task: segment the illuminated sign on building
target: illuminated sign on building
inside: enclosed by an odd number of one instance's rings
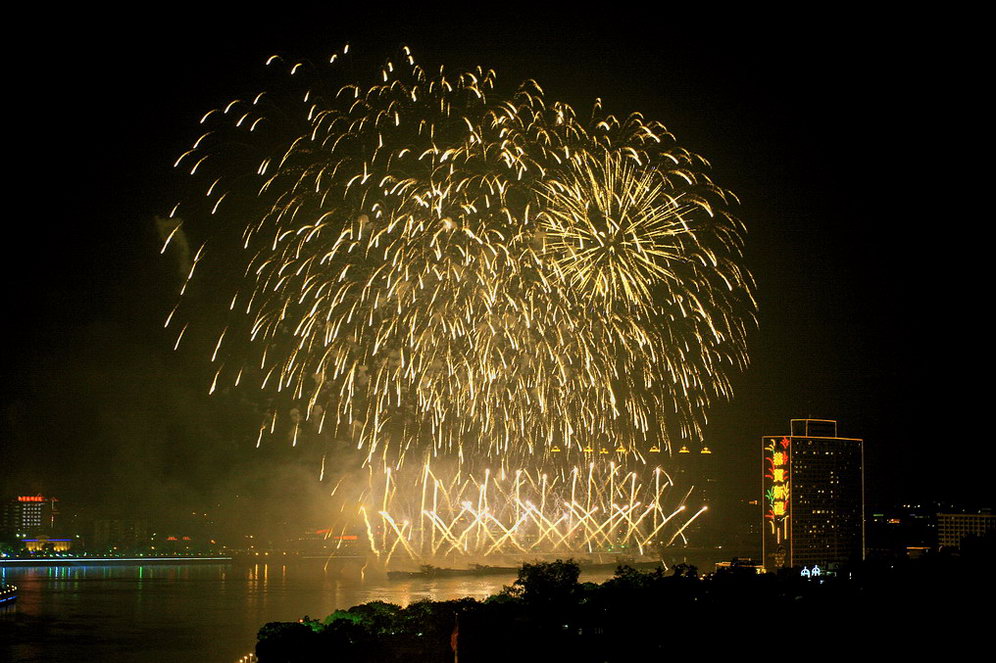
[[[0,528],[23,535],[35,533],[44,529],[51,530],[55,528],[58,513],[58,499],[38,494],[36,495],[18,495],[0,504]]]
[[[787,436],[780,439],[769,438],[764,446],[765,480],[764,492],[767,509],[765,513],[765,538],[774,544],[771,549],[772,560],[765,560],[766,565],[777,567],[784,566],[791,557],[790,547],[791,541],[789,526],[791,517],[790,496],[791,485],[790,468],[790,452],[791,442]]]

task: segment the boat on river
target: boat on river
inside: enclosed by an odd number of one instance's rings
[[[474,564],[470,568],[462,569],[441,568],[423,564],[419,571],[387,571],[388,579],[394,580],[418,578],[431,578],[465,576],[513,575],[517,572],[519,567],[503,567],[478,565]]]
[[[468,568],[458,569],[437,567],[425,564],[417,571],[403,571],[397,570],[387,571],[387,577],[391,580],[438,578],[443,577],[472,576],[505,575],[515,576],[522,566],[492,566],[473,564]],[[659,560],[620,558],[610,562],[589,559],[583,560],[572,560],[579,565],[583,572],[611,571],[621,566],[626,566],[639,570],[651,570],[658,567],[668,568]]]
[[[4,606],[12,604],[16,601],[17,595],[17,587],[14,585],[4,584],[0,584],[0,606]]]

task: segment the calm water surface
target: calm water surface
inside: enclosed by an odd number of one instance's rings
[[[256,631],[267,621],[294,621],[305,615],[320,619],[337,610],[377,599],[403,605],[422,599],[445,600],[467,596],[482,599],[514,581],[514,575],[389,581],[383,575],[361,574],[359,564],[341,563],[334,565],[305,561],[282,565],[163,565],[0,568],[0,580],[19,586],[17,606],[0,611],[0,662],[102,662],[139,663],[183,661],[233,663],[254,649]],[[584,575],[583,580],[602,581],[612,573]]]

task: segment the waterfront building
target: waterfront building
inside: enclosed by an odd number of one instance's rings
[[[717,478],[716,463],[713,452],[705,443],[691,446],[685,444],[673,455],[674,469],[679,479],[678,484],[693,489],[694,502],[710,506],[716,498],[718,482]]]
[[[4,503],[3,520],[3,531],[11,534],[20,535],[32,534],[43,531],[52,531],[55,527],[58,514],[58,499],[39,494],[18,496]]]
[[[119,519],[99,519],[94,522],[92,540],[88,542],[88,549],[102,553],[132,553],[148,550],[150,545],[150,537],[148,521],[142,520]]]
[[[797,419],[790,422],[790,435],[762,436],[762,561],[767,569],[817,565],[825,567],[864,559],[863,440],[838,437],[836,420]]]
[[[39,535],[33,538],[26,538],[21,540],[26,551],[34,553],[47,553],[51,552],[56,553],[68,552],[72,550],[76,542],[73,538],[54,538],[44,535]]]
[[[689,542],[696,547],[711,547],[725,542],[727,529],[720,521],[724,516],[715,508],[718,497],[718,477],[715,454],[704,442],[697,444],[683,444],[672,456],[673,468],[676,484],[682,492],[688,491],[688,506],[696,510],[705,506],[709,511],[708,517],[696,519],[684,532]]]

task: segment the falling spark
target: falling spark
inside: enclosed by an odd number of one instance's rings
[[[410,559],[436,559],[457,555],[486,557],[497,554],[630,550],[634,554],[648,554],[669,534],[671,543],[705,510],[705,506],[684,522],[679,516],[687,511],[684,503],[668,506],[671,482],[642,482],[634,471],[622,483],[609,480],[619,469],[614,464],[592,463],[592,481],[577,495],[571,477],[577,475],[578,467],[535,471],[522,468],[510,471],[475,474],[459,469],[434,469],[429,463],[408,476],[414,483],[401,492],[392,489],[393,480],[382,476],[379,482],[372,477],[369,485],[383,487],[369,491],[360,501],[371,503],[380,502],[376,520],[371,521],[362,507],[372,549],[387,564],[399,550]],[[431,510],[422,495],[434,493]]]

